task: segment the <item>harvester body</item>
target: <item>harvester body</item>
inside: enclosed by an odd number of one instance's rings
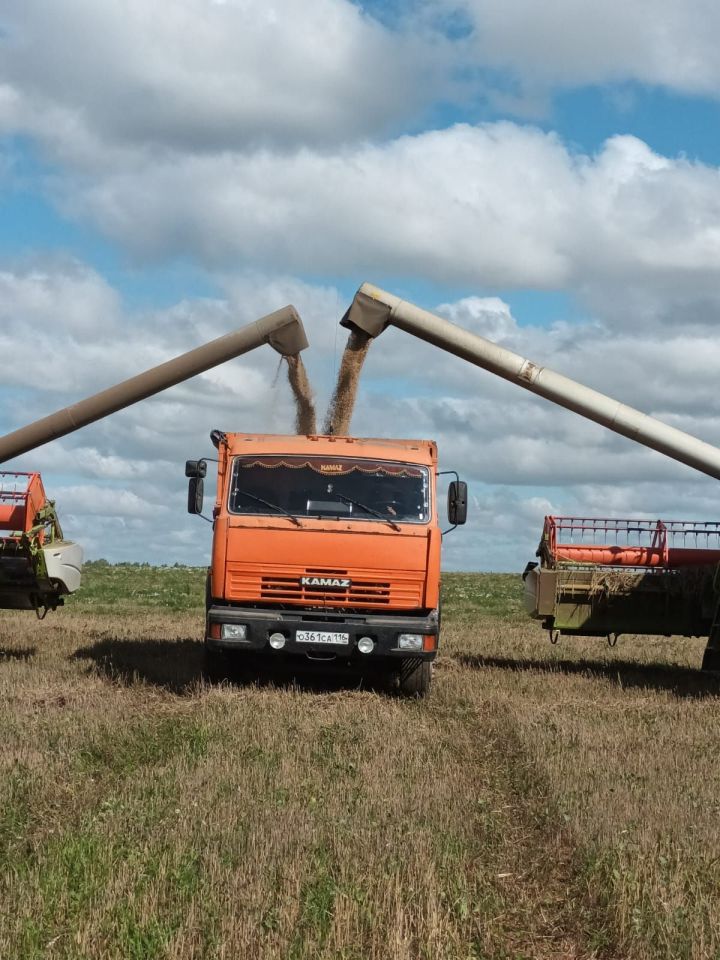
[[[35,609],[39,614],[62,605],[65,596],[77,590],[80,585],[83,555],[80,545],[64,539],[53,501],[47,500],[40,475],[36,473],[0,472],[0,607],[8,609]]]

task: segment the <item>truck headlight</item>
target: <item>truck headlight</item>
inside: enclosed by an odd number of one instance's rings
[[[237,640],[246,640],[247,636],[247,626],[244,624],[230,624],[226,623],[222,625],[221,635],[222,639]]]
[[[423,647],[423,636],[418,634],[399,634],[398,639],[398,649],[405,650],[422,651]]]

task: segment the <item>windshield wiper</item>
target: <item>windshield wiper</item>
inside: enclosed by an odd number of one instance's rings
[[[379,519],[388,523],[396,531],[401,532],[401,527],[389,518],[385,516],[381,513],[363,503],[340,494],[335,495],[342,501],[356,506]]]
[[[272,503],[249,492],[239,488],[237,488],[232,491],[235,496],[239,494],[245,496],[270,508],[278,511],[292,521],[297,526],[302,528],[302,525],[298,519],[292,514],[279,505]]]

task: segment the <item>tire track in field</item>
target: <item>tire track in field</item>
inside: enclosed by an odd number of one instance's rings
[[[495,804],[501,804],[504,828],[503,851],[506,861],[496,878],[507,910],[502,926],[508,956],[548,960],[589,960],[602,957],[614,960],[619,956],[611,946],[616,939],[609,917],[589,894],[582,870],[582,851],[571,831],[564,823],[541,773],[524,747],[512,704],[495,689],[490,695],[481,677],[445,659],[438,678],[443,685],[452,676],[455,695],[448,705],[449,713],[454,712],[453,702],[465,712],[478,742],[483,744],[482,755],[467,756],[466,763],[479,762],[494,769]]]

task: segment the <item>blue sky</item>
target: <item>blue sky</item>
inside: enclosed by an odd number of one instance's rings
[[[0,12],[0,349],[4,354],[0,431],[12,429],[292,301],[301,311],[312,340],[306,358],[321,409],[328,399],[342,341],[336,323],[361,281],[370,281],[714,443],[720,442],[715,385],[720,255],[720,71],[716,55],[720,14],[703,0],[657,0],[651,22],[640,5],[554,0],[540,8],[530,0],[415,0],[353,4],[346,0],[273,1],[258,7],[240,0],[68,1],[31,0]],[[408,426],[439,441],[444,467],[458,469],[472,484],[476,516],[445,548],[448,568],[521,569],[548,511],[705,517],[716,508],[709,480],[650,453],[393,332],[369,355],[354,425],[357,433],[405,434]],[[204,535],[184,511],[183,459],[202,454],[210,427],[282,432],[292,428],[292,403],[271,351],[260,351],[8,465],[41,470],[71,532],[94,557],[203,564]]]

